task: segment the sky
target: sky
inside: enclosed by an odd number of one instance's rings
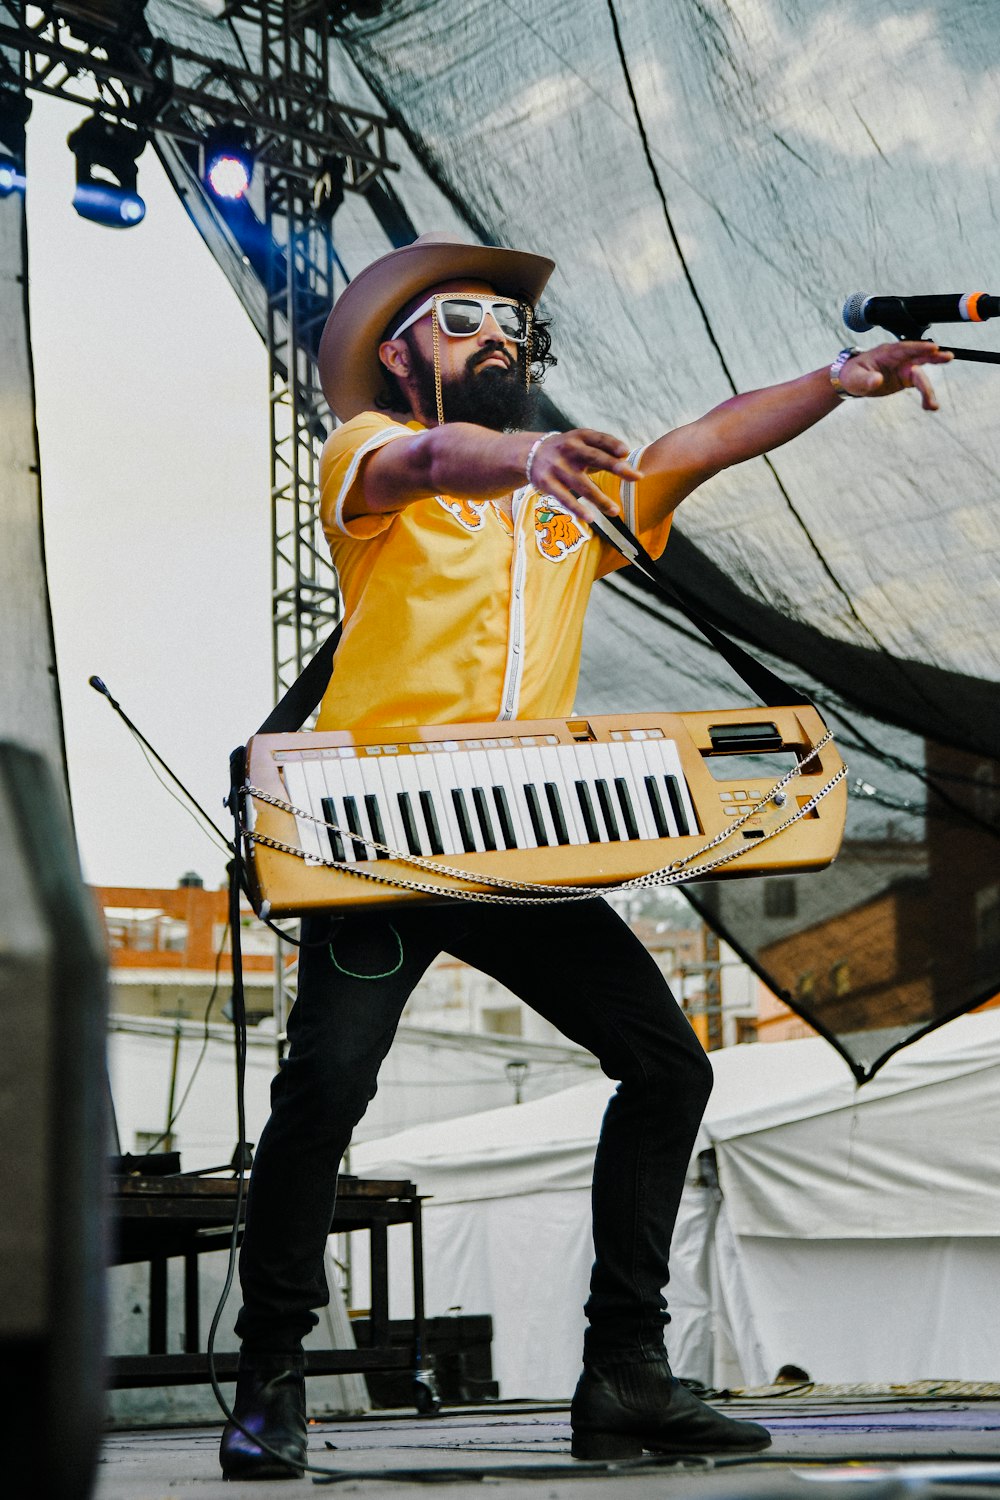
[[[224,880],[225,857],[158,783],[124,725],[87,683],[96,672],[161,755],[223,826],[229,750],[246,739],[271,706],[269,453],[267,360],[262,343],[167,181],[151,149],[139,160],[139,188],[148,208],[141,225],[113,231],[82,220],[71,207],[75,162],[64,140],[86,111],[35,95],[28,140],[29,286],[48,574],[74,813],[85,877],[95,885],[172,886],[191,869],[213,887]]]

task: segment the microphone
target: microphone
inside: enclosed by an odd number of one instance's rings
[[[120,706],[113,697],[106,685],[100,677],[93,675],[88,679],[89,685],[96,691],[107,698],[113,708],[120,711]]]
[[[919,337],[931,322],[980,322],[1000,315],[1000,297],[981,292],[898,297],[890,296],[875,296],[859,292],[852,295],[845,301],[842,314],[845,325],[854,332],[865,333],[879,326],[901,337]]]

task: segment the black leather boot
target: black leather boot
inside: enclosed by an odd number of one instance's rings
[[[301,1477],[307,1458],[307,1431],[303,1360],[301,1355],[244,1357],[241,1358],[233,1407],[234,1417],[249,1433],[259,1437],[273,1453],[255,1443],[231,1421],[226,1422],[220,1446],[220,1462],[225,1479],[288,1479]]]
[[[639,1457],[643,1450],[681,1455],[732,1452],[751,1452],[769,1447],[771,1439],[766,1428],[755,1423],[731,1419],[699,1399],[674,1377],[666,1360],[642,1361],[585,1365],[572,1402],[572,1455],[581,1459],[619,1459]]]

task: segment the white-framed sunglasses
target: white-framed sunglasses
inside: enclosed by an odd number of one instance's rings
[[[391,339],[395,339],[427,314],[436,309],[439,327],[448,337],[459,338],[473,336],[480,331],[487,315],[491,314],[506,339],[519,344],[527,341],[529,321],[525,306],[515,299],[463,294],[436,294],[425,301],[390,335]]]

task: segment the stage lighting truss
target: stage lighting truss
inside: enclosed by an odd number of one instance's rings
[[[387,119],[381,115],[334,100],[312,75],[325,44],[309,45],[295,67],[271,66],[280,53],[272,40],[267,53],[272,62],[256,70],[241,63],[234,53],[210,56],[151,34],[140,0],[56,0],[43,6],[7,0],[0,4],[0,50],[22,55],[25,87],[86,106],[107,117],[135,123],[156,135],[200,149],[211,129],[227,124],[245,132],[250,142],[267,142],[266,153],[257,149],[257,165],[299,181],[311,192],[320,161],[335,155],[346,161],[344,189],[363,194],[397,168],[386,146]],[[233,8],[247,24],[256,15],[265,31],[275,25],[274,6],[243,4]],[[295,31],[300,23],[281,7],[281,26]],[[305,26],[313,10],[305,6]]]
[[[127,228],[136,226],[145,216],[145,204],[137,190],[137,160],[147,144],[147,135],[141,128],[94,113],[66,138],[76,158],[76,186],[72,205],[82,217],[110,228]]]
[[[21,88],[17,79],[12,74],[10,78],[0,78],[0,200],[16,192],[23,193],[25,186],[25,157],[26,123],[31,111],[31,101]]]
[[[215,197],[224,201],[236,201],[246,196],[252,179],[254,167],[254,152],[249,134],[230,123],[212,128],[206,135],[203,146],[203,180]]]
[[[379,0],[295,0],[226,0],[210,43],[201,23],[191,29],[192,46],[152,32],[153,22],[139,0],[0,0],[0,56],[18,56],[27,90],[68,100],[110,121],[127,122],[150,136],[173,178],[197,178],[188,206],[203,196],[232,237],[250,214],[259,220],[266,262],[258,273],[266,288],[265,333],[271,378],[272,636],[275,688],[288,686],[339,615],[339,589],[318,521],[319,455],[331,419],[316,374],[314,352],[328,307],[347,278],[333,245],[330,222],[345,192],[364,195],[394,245],[409,243],[417,233],[390,184],[397,163],[388,155],[388,118],[335,98],[330,63],[331,41],[348,15],[374,15]],[[204,187],[202,151],[209,132],[225,123],[245,132],[256,155],[253,207],[244,199],[225,204]],[[241,38],[252,37],[251,63]]]

